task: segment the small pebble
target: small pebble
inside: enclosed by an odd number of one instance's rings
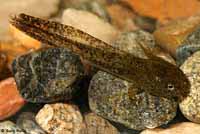
[[[189,122],[181,122],[183,123],[179,123],[175,124],[172,126],[166,129],[162,129],[158,128],[154,129],[149,129],[145,130],[139,134],[199,134],[200,130],[200,125],[198,124],[193,123]]]
[[[108,22],[110,22],[110,17],[106,9],[103,4],[102,4],[99,2],[95,0],[91,0],[93,1],[89,1],[83,2],[75,6],[76,9],[88,11],[98,16],[104,20]]]
[[[191,84],[190,92],[188,96],[179,104],[180,108],[181,111],[186,118],[193,122],[200,123],[200,87],[200,51],[199,51],[197,52],[196,52],[190,57],[185,61],[181,67],[182,71],[185,73],[189,80]]]
[[[80,10],[72,9],[69,8],[64,11],[62,18],[62,23],[68,25],[75,27],[99,39],[108,43],[110,43],[115,40],[115,39],[119,33],[113,26],[101,19],[97,16],[89,12]]]
[[[3,120],[13,115],[17,112],[24,106],[25,102],[25,101],[20,95],[18,90],[17,89],[17,88],[14,78],[7,78],[7,79],[0,81],[0,120]]]
[[[35,119],[35,115],[33,113],[29,112],[23,112],[22,114],[21,112],[17,120],[17,126],[18,126],[23,129],[26,133],[31,134],[48,134],[36,123]]]
[[[12,39],[9,35],[9,18],[11,14],[16,15],[14,14],[21,13],[26,13],[32,15],[42,17],[46,17],[44,18],[50,17],[50,16],[58,11],[59,4],[60,0],[42,0],[42,3],[41,0],[5,0],[7,1],[1,0],[0,17],[0,40],[7,41]]]
[[[74,54],[63,48],[46,48],[38,50],[21,56],[15,59],[12,65],[12,70],[19,90],[21,95],[29,102],[37,103],[52,102],[71,99],[79,88],[78,83],[82,78],[84,70],[80,60],[78,56]]]
[[[17,126],[17,125],[10,121],[2,121],[4,122],[0,122],[0,133],[3,134],[26,134],[22,129]]]
[[[82,129],[81,134],[120,134],[116,128],[105,119],[99,116],[94,113],[89,113],[84,115],[84,120],[85,126],[83,130]]]
[[[111,21],[112,25],[113,25],[121,31],[125,32],[132,31],[138,29],[138,28],[135,24],[133,20],[134,20],[136,16],[133,11],[127,8],[121,4],[117,3],[116,4],[112,4],[108,6],[107,7],[108,12],[111,18]]]
[[[150,95],[144,92],[140,93],[136,93],[134,99],[130,98],[129,94],[128,89],[131,88],[131,84],[126,81],[122,80],[104,72],[98,72],[92,79],[90,83],[89,92],[88,90],[89,98],[89,104],[92,111],[98,115],[108,119],[122,124],[130,128],[137,130],[142,130],[146,128],[154,128],[167,123],[175,117],[177,108],[177,102],[163,98]]]
[[[37,123],[46,131],[50,134],[80,134],[81,130],[83,127],[83,118],[78,108],[74,105],[68,104],[57,103],[55,104],[45,104],[43,108],[37,113],[36,118]]]
[[[186,39],[183,41],[182,45],[177,48],[176,53],[176,60],[178,65],[179,65],[183,64],[185,60],[189,57],[195,52],[200,50],[200,25],[199,27],[195,29],[192,33],[188,35]]]

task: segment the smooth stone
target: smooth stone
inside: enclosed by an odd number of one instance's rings
[[[195,53],[195,52],[200,50],[200,25],[197,29],[187,36],[187,37],[182,44],[182,45],[177,48],[176,53],[176,60],[178,65],[180,65],[184,63],[184,61],[194,53]]]
[[[179,105],[181,111],[186,118],[193,122],[200,123],[200,97],[199,99],[200,93],[200,57],[200,51],[199,51],[197,52],[196,52],[190,57],[185,61],[181,67],[182,71],[185,73],[189,80],[191,84],[190,92],[189,94]]]
[[[155,38],[157,44],[159,45],[168,52],[175,58],[176,58],[177,48],[183,45],[184,44],[182,44],[187,37],[189,35],[197,29],[200,25],[200,15],[195,15],[197,16],[192,16],[188,18],[183,19],[179,19],[175,21],[173,21],[162,27],[156,29],[156,30],[153,34]]]
[[[71,99],[76,93],[79,88],[79,83],[83,76],[84,71],[83,66],[78,55],[76,55],[69,51],[63,48],[46,48],[38,50],[21,56],[15,59],[12,65],[12,69],[17,85],[19,91],[23,98],[24,98],[29,102],[37,103],[52,102]]]
[[[26,133],[31,134],[48,134],[36,123],[35,118],[35,114],[34,114],[30,112],[23,112],[22,114],[21,112],[17,120],[17,126],[18,126],[23,129]]]
[[[134,30],[136,31],[129,32],[125,32],[119,35],[115,42],[113,42],[112,46],[127,52],[132,54],[137,57],[145,59],[148,59],[148,57],[145,53],[143,49],[142,47],[141,49],[141,45],[151,52],[152,54],[162,58],[167,61],[168,61],[173,64],[175,64],[175,62],[172,57],[168,54],[164,52],[156,45],[155,40],[153,36],[153,35],[148,32],[146,32],[142,30]]]
[[[119,49],[127,52],[132,54],[137,57],[141,58],[148,59],[148,58],[145,53],[141,45],[150,51],[154,51],[153,50],[155,47],[155,41],[152,35],[149,33],[142,30],[138,30],[131,32],[127,32],[120,34],[116,40],[113,44],[113,46]]]
[[[1,3],[0,14],[0,40],[11,40],[10,36],[9,35],[9,18],[11,14],[16,15],[14,14],[21,13],[26,13],[34,16],[43,17],[45,18],[50,17],[50,16],[58,11],[59,5],[60,0],[42,0],[42,3],[41,0],[5,0],[7,1],[1,0],[0,3]]]
[[[106,5],[115,3],[115,2],[119,0],[63,0],[63,5],[65,8],[76,7],[77,5],[81,5],[83,3],[89,2],[93,2],[94,1],[99,3],[103,5]]]
[[[25,102],[25,101],[21,96],[17,88],[16,83],[13,77],[11,77],[4,80],[0,81],[0,120],[3,120],[9,117],[10,117],[16,113],[24,106]]]
[[[182,122],[184,123],[179,123],[175,124],[170,127],[166,129],[162,129],[158,128],[154,129],[149,129],[145,130],[139,134],[198,134],[200,130],[200,125],[198,124],[193,123],[189,122]]]
[[[37,123],[47,132],[51,134],[80,134],[81,130],[83,127],[83,118],[77,106],[70,104],[57,103],[55,104],[45,104],[43,108],[37,113],[36,118]]]
[[[84,115],[84,120],[85,126],[83,130],[82,129],[81,134],[120,134],[116,128],[105,119],[99,116],[94,113],[88,113]]]
[[[4,122],[0,122],[0,133],[3,134],[26,134],[22,129],[17,126],[17,125],[10,121],[2,121]]]
[[[110,17],[104,5],[99,2],[95,0],[91,0],[93,1],[88,1],[80,3],[81,4],[77,4],[73,7],[80,10],[84,10],[92,13],[98,16],[104,20],[108,22],[110,22]]]
[[[166,1],[164,0],[158,0],[154,1],[148,0],[120,0],[130,7],[141,16],[146,16],[152,18],[154,18],[159,22],[163,24],[164,24],[170,21],[180,18],[186,18],[199,13],[200,9],[200,5],[198,0],[189,0],[191,1],[185,0],[175,0],[177,1],[171,0]]]
[[[174,118],[176,114],[177,106],[177,102],[173,100],[166,99],[161,97],[156,97],[144,92],[134,94],[134,99],[131,99],[128,89],[131,88],[131,83],[128,82],[115,77],[107,73],[99,71],[91,80],[89,89],[88,93],[89,99],[89,105],[92,111],[97,114],[112,121],[120,123],[132,129],[138,130],[142,130],[146,128],[154,128],[164,124],[166,124]]]
[[[62,18],[62,23],[68,25],[72,26],[85,32],[105,42],[110,43],[115,40],[115,39],[119,33],[119,31],[114,28],[114,27],[97,16],[91,13],[86,11],[78,10],[70,8],[64,11]]]
[[[137,29],[138,29],[138,28],[134,22],[135,17],[136,19],[136,14],[130,9],[123,5],[119,3],[115,3],[117,4],[111,4],[106,7],[111,19],[111,24],[120,30],[120,31],[125,32],[133,31]]]
[[[10,31],[13,38],[13,41],[17,40],[15,41],[18,42],[16,41],[20,42],[21,46],[24,46],[22,47],[27,48],[27,51],[31,49],[34,50],[41,48],[41,42],[40,42],[37,40],[27,35],[18,29],[11,25],[10,26]]]

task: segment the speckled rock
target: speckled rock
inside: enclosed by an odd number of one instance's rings
[[[17,125],[10,121],[3,121],[5,122],[0,122],[0,133],[3,134],[26,134],[22,129],[17,126]]]
[[[149,129],[145,130],[139,134],[199,134],[200,129],[200,125],[198,124],[193,123],[189,122],[182,122],[184,123],[179,123],[175,124],[172,126],[166,129],[158,129],[160,128],[153,129]]]
[[[62,23],[68,25],[75,27],[91,35],[108,43],[110,43],[115,40],[115,39],[119,33],[120,32],[113,27],[113,26],[101,19],[97,16],[91,13],[90,12],[73,9],[71,9],[69,8],[64,11],[62,18]],[[94,27],[95,25],[95,29]]]
[[[74,54],[63,48],[49,48],[45,49],[41,49],[24,55],[17,58],[13,63],[12,68],[15,79],[20,93],[27,101],[32,102],[41,102],[39,103],[48,102],[52,102],[62,100],[67,100],[71,99],[76,92],[78,88],[78,84],[83,74],[83,67],[80,60],[78,56]]]
[[[148,94],[144,92],[140,93],[136,93],[134,99],[130,98],[128,90],[132,85],[126,81],[116,78],[109,74],[102,72],[98,72],[92,79],[89,89],[89,104],[92,111],[98,115],[102,116],[108,119],[122,124],[130,128],[137,130],[141,130],[147,128],[154,128],[167,123],[174,118],[176,114],[177,104],[175,101],[159,97],[155,97]]]
[[[103,118],[99,116],[94,113],[89,113],[84,115],[84,120],[85,126],[83,130],[82,129],[81,134],[119,134],[118,130],[111,124],[106,120]]]
[[[187,38],[183,41],[182,45],[177,48],[176,52],[176,56],[177,64],[179,65],[183,64],[183,62],[195,52],[200,50],[200,25],[197,29],[187,36]]]
[[[27,112],[22,112],[24,113],[20,113],[20,115],[17,120],[17,126],[18,126],[23,129],[26,133],[31,134],[48,134],[36,123],[35,119],[35,115],[33,113]]]
[[[47,104],[40,110],[36,116],[36,120],[39,125],[46,131],[51,134],[80,134],[80,132],[83,126],[83,119],[81,114],[78,108],[74,105],[68,104],[57,103],[55,104]]]
[[[29,14],[36,16],[43,17],[48,17],[53,14],[57,12],[58,10],[60,0],[41,0],[43,1],[37,0],[5,0],[7,1],[1,0],[0,3],[1,3],[0,14],[0,40],[10,40],[8,25],[9,27],[9,21],[8,23],[9,17],[12,14],[22,13],[21,12]]]
[[[190,92],[187,98],[185,99],[179,104],[180,108],[181,111],[186,118],[194,122],[199,123],[200,123],[200,97],[199,99],[200,93],[200,57],[200,51],[197,52],[192,55],[192,56],[187,59],[181,67],[181,68],[188,78],[191,84]]]

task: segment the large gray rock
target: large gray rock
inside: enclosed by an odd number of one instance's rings
[[[116,122],[121,123],[130,128],[137,130],[141,130],[147,128],[154,128],[167,123],[174,118],[176,114],[177,104],[175,101],[166,99],[161,97],[156,97],[144,92],[135,94],[133,100],[131,95],[134,95],[129,92],[129,88],[131,88],[131,84],[126,81],[117,78],[107,73],[103,72],[98,72],[93,78],[90,84],[89,93],[89,104],[92,111],[101,116],[108,119]]]
[[[17,85],[19,91],[22,97],[26,99],[27,101],[40,103],[47,102],[52,102],[64,100],[69,100],[75,95],[78,88],[78,84],[81,79],[83,75],[84,70],[78,55],[76,55],[67,50],[63,48],[49,48],[45,49],[41,49],[21,56],[15,59],[12,65],[12,69]]]

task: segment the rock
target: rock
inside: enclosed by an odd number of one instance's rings
[[[187,36],[187,38],[183,41],[182,45],[177,48],[176,52],[176,56],[177,64],[179,65],[183,64],[185,60],[189,57],[195,52],[200,50],[200,25],[197,29]]]
[[[23,129],[26,133],[31,134],[48,134],[36,123],[35,119],[35,115],[32,113],[28,112],[25,112],[21,113],[17,120],[17,126],[18,126]]]
[[[124,1],[130,5],[134,11],[136,11],[139,15],[144,16],[146,16],[158,19],[160,22],[165,23],[169,21],[169,20],[173,20],[179,18],[188,17],[196,14],[199,13],[200,9],[200,2],[197,0],[175,0],[177,1],[171,0],[166,1],[168,2],[161,0],[154,1],[150,0],[121,0]]]
[[[174,118],[176,114],[177,104],[175,101],[166,99],[161,97],[156,97],[144,92],[132,94],[133,93],[128,92],[128,89],[131,88],[131,84],[126,81],[117,78],[109,74],[102,72],[98,72],[92,79],[90,85],[88,93],[89,99],[89,104],[92,111],[98,115],[108,119],[122,124],[130,128],[137,130],[141,130],[147,128],[154,128],[167,123]],[[131,98],[130,95],[134,95],[134,98]]]
[[[154,30],[155,32],[156,26],[156,20],[148,17],[140,16],[136,16],[138,17],[135,17],[134,21],[136,26],[140,27],[139,28],[152,33]]]
[[[98,16],[104,20],[108,22],[110,22],[110,17],[106,9],[103,4],[102,4],[99,2],[95,0],[90,1],[84,2],[79,5],[76,4],[76,9],[88,11],[92,13],[93,13]]]
[[[10,40],[10,38],[8,30],[8,24],[9,16],[12,14],[22,13],[21,12],[29,14],[40,17],[44,17],[46,18],[53,14],[55,14],[58,10],[59,0],[43,0],[42,2],[39,0],[9,0],[5,1],[1,0],[0,17],[0,40]]]
[[[81,30],[99,39],[108,43],[111,43],[116,38],[119,33],[119,31],[118,31],[108,23],[102,20],[97,16],[96,16],[93,14],[86,11],[84,11],[73,9],[66,9],[63,14],[62,19],[63,24],[69,25]],[[95,29],[94,27],[95,25]]]
[[[136,16],[133,11],[120,4],[112,4],[108,6],[107,5],[107,9],[109,14],[111,18],[111,23],[117,28],[121,31],[125,32],[132,31],[138,29],[138,28],[135,24],[133,20],[134,20]]]
[[[78,56],[63,48],[47,48],[45,49],[41,49],[21,56],[14,60],[12,66],[13,74],[15,78],[20,93],[27,101],[37,103],[61,101],[62,100],[68,100],[72,98],[75,94],[78,89],[78,84],[81,79],[83,75],[83,66]]]
[[[179,123],[175,124],[172,126],[166,129],[162,129],[158,128],[154,129],[149,129],[145,130],[139,134],[195,134],[199,133],[200,129],[200,125],[198,124],[193,123],[189,122],[182,122],[184,123]]]
[[[33,45],[31,48],[31,45],[26,45],[28,44],[25,45],[20,42],[16,40],[14,42],[14,40],[10,42],[0,42],[0,52],[4,53],[7,57],[7,64],[5,64],[6,68],[11,70],[11,65],[14,59],[19,56],[31,51],[37,49],[36,47],[35,49]]]
[[[192,56],[187,59],[181,67],[181,68],[188,78],[191,84],[190,92],[187,98],[186,98],[179,104],[181,112],[182,112],[185,117],[193,122],[200,123],[200,107],[199,102],[200,104],[200,97],[199,99],[200,93],[200,62],[199,64],[200,58],[200,50],[199,52],[195,52]]]
[[[81,134],[119,134],[118,130],[113,126],[108,121],[101,117],[93,113],[89,113],[84,115],[84,120],[85,126],[83,130],[82,129]]]
[[[100,3],[102,5],[106,5],[114,3],[119,0],[63,0],[63,7],[65,8],[76,7],[78,4],[78,6],[82,4],[83,3],[87,3],[95,1],[96,2]]]
[[[3,72],[7,61],[7,57],[4,53],[0,53],[0,73],[2,73],[2,70]]]
[[[51,134],[80,134],[81,130],[83,126],[83,119],[81,114],[78,108],[74,105],[68,104],[57,103],[55,104],[45,104],[45,106],[40,110],[36,116],[36,120],[39,125],[46,131]]]
[[[9,77],[9,73],[10,73],[7,67],[7,65],[8,59],[6,54],[0,51],[0,80],[4,79],[5,78]]]
[[[175,62],[172,57],[168,54],[164,52],[156,45],[153,35],[152,35],[149,33],[142,30],[136,30],[132,32],[127,32],[120,34],[114,43],[112,45],[117,48],[123,50],[132,54],[136,56],[137,57],[146,59],[148,58],[144,52],[140,45],[143,44],[143,48],[144,47],[155,55],[162,58],[167,61],[168,61],[173,64],[175,64]]]
[[[154,32],[154,36],[157,44],[161,46],[161,47],[169,52],[172,56],[176,58],[177,52],[177,48],[181,46],[184,41],[187,37],[189,35],[199,26],[200,22],[200,15],[196,15],[198,16],[193,16],[186,19],[180,19],[172,22],[163,27],[159,28]]]
[[[10,30],[13,37],[15,39],[20,42],[23,46],[24,47],[28,49],[26,50],[35,49],[33,50],[41,48],[41,43],[38,41],[27,35],[16,28],[14,26],[10,25]]]
[[[4,122],[0,122],[0,133],[3,134],[26,134],[22,129],[17,126],[17,125],[10,121],[2,121]]]
[[[13,115],[23,107],[25,103],[25,101],[20,95],[17,89],[17,88],[14,78],[8,78],[2,81],[0,81],[0,120],[3,120]]]
[[[128,89],[131,88],[131,84],[126,81],[117,78],[107,73],[102,72],[98,72],[92,79],[89,90],[89,103],[91,110],[95,113],[108,119],[122,124],[128,127],[133,129],[140,130],[147,128],[153,128],[159,126],[168,122],[173,119],[176,114],[177,103],[175,101],[166,99],[160,97],[156,97],[152,96],[145,92],[137,93],[137,88],[135,94],[130,93]],[[154,40],[153,36],[147,32],[140,30],[136,30],[138,31],[124,33],[120,35],[117,39],[112,45],[113,46],[130,53],[137,57],[149,59],[148,58],[139,44],[144,44],[143,46],[148,50],[152,52],[156,51],[155,54],[159,54],[161,57],[161,51],[158,51],[157,47]],[[133,100],[131,99],[130,95],[135,96]]]
[[[142,30],[135,30],[137,31],[123,33],[120,35],[118,37],[114,43],[113,42],[113,46],[119,49],[127,52],[132,54],[137,57],[146,59],[148,58],[145,53],[141,47],[141,45],[143,46],[150,51],[153,52],[156,46],[155,43],[155,41],[152,35],[149,33]]]

